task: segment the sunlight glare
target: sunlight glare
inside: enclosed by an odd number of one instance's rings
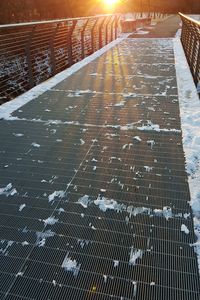
[[[107,6],[111,6],[110,7],[115,5],[118,1],[119,0],[104,0],[104,2]]]

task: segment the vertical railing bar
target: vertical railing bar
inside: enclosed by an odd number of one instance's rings
[[[114,38],[113,37],[114,27],[115,21],[115,17],[114,17],[112,22],[111,23],[111,40],[112,42]]]
[[[81,31],[81,54],[82,60],[85,56],[85,39],[84,41],[85,35],[85,31],[87,26],[89,22],[89,18],[88,21],[87,19],[84,25],[82,30]]]
[[[30,88],[34,87],[34,80],[32,64],[31,55],[31,45],[32,39],[34,35],[36,29],[36,25],[34,26],[33,26],[31,31],[30,34],[28,41],[25,48],[26,57],[28,69],[29,81],[29,86]]]
[[[73,44],[72,39],[73,33],[78,21],[77,20],[73,20],[72,22],[72,26],[69,32],[67,40],[68,46],[68,64],[70,67],[73,63],[73,56],[72,58],[73,52]]]
[[[50,42],[50,49],[51,57],[52,71],[52,75],[55,75],[56,73],[56,65],[55,50],[54,43],[56,35],[60,25],[60,23],[57,23],[52,35]]]
[[[116,14],[115,21],[115,39],[117,39],[118,29],[118,24],[121,17],[122,16],[117,16]]]
[[[104,17],[102,22],[99,27],[99,48],[100,50],[103,46],[103,41],[102,37],[103,33],[102,35],[102,29],[107,18],[108,17]]]
[[[93,54],[94,50],[94,31],[99,19],[96,19],[94,24],[91,30],[91,51]]]
[[[196,80],[196,84],[198,84],[198,75],[200,78],[200,42],[199,40],[199,45],[197,57],[197,62],[195,71],[194,76],[194,77]]]
[[[111,17],[108,17],[108,22],[106,24],[106,44],[108,44],[108,31],[110,20],[112,19],[112,15]]]

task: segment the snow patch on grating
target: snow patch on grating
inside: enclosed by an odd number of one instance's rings
[[[98,207],[101,211],[105,212],[108,210],[113,210],[119,213],[123,212],[127,212],[129,216],[129,218],[134,217],[138,215],[149,215],[149,217],[155,216],[156,217],[162,217],[166,219],[167,221],[172,218],[183,218],[187,219],[191,215],[189,214],[177,213],[173,213],[172,208],[167,206],[163,207],[162,209],[158,209],[158,208],[154,209],[147,207],[135,207],[131,205],[127,205],[121,202],[117,202],[116,200],[107,198],[103,196],[100,195],[95,199],[87,195],[85,195],[78,199],[77,203],[81,205],[84,209],[87,209],[89,205],[90,206],[94,205]]]
[[[185,234],[189,234],[190,231],[189,230],[185,224],[182,224],[181,227],[181,232],[184,232]]]
[[[43,247],[45,245],[46,241],[46,239],[54,236],[55,234],[56,233],[51,231],[51,230],[47,230],[43,232],[36,232],[36,245],[40,247]]]
[[[112,199],[108,199],[104,197],[100,197],[100,195],[95,201],[94,199],[94,204],[99,207],[99,209],[103,211],[104,212],[105,212],[109,209],[110,210],[114,210],[118,212],[124,210],[122,209],[126,207],[122,204],[116,203],[118,202]]]
[[[130,254],[129,263],[131,265],[136,265],[136,261],[140,258],[141,259],[143,255],[143,251],[139,249],[134,249],[132,245]]]
[[[0,195],[5,195],[6,197],[15,195],[16,193],[17,195],[17,190],[14,188],[13,188],[11,183],[10,182],[7,186],[0,188]]]
[[[72,272],[75,277],[77,277],[80,270],[80,268],[81,264],[78,264],[75,259],[73,261],[69,256],[69,252],[68,252],[64,259],[62,264],[62,268],[64,268],[64,270],[68,272]]]
[[[56,224],[59,220],[57,219],[53,216],[54,217],[50,217],[48,218],[43,220],[44,224],[47,225],[52,225]]]
[[[54,191],[53,193],[48,196],[48,201],[51,202],[55,200],[55,198],[64,198],[66,194],[65,191]]]
[[[164,132],[173,132],[180,133],[181,131],[177,129],[173,129],[161,128],[160,127],[158,124],[154,124],[150,121],[148,119],[148,124],[146,125],[144,125],[136,128],[141,131],[149,131]]]
[[[191,202],[190,202],[194,215],[194,228],[197,239],[196,243],[193,245],[197,254],[199,267],[199,273],[200,271],[200,129],[199,131],[200,123],[200,103],[196,88],[183,50],[181,42],[179,39],[174,39],[174,43],[175,63],[177,79],[178,90],[180,109],[181,120],[183,137],[183,146],[186,158],[186,168],[188,175],[189,186],[190,190]]]
[[[20,208],[17,210],[21,212],[26,206],[26,204],[22,204],[18,207]]]

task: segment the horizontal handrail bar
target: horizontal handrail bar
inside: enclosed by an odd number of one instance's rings
[[[20,23],[16,23],[10,24],[0,25],[0,29],[7,29],[15,27],[20,27],[29,26],[40,25],[56,23],[60,23],[64,22],[75,21],[83,20],[96,19],[104,17],[114,16],[111,14],[101,14],[103,15],[99,15],[84,17],[73,18],[57,19],[53,20],[39,21],[30,22]],[[120,14],[116,14],[116,16],[118,15]]]
[[[191,22],[196,23],[198,25],[200,25],[200,21],[198,21],[188,16],[181,13],[179,13],[180,16],[186,19]]]

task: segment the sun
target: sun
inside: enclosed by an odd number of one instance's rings
[[[119,0],[104,0],[105,5],[110,6],[110,7],[115,5],[118,1]]]

